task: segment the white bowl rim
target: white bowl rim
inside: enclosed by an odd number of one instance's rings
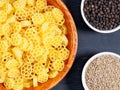
[[[83,19],[88,26],[93,30],[100,33],[112,33],[117,31],[120,30],[120,26],[119,24],[116,28],[109,30],[100,30],[94,27],[89,23],[84,14],[83,7],[84,9],[84,4],[85,0],[82,0],[81,3],[81,7],[80,7],[82,18],[83,16]]]
[[[103,55],[112,55],[117,57],[120,58],[120,55],[117,54],[112,52],[101,52],[99,53],[94,55],[88,60],[83,68],[82,73],[81,80],[82,78],[82,84],[85,90],[89,90],[89,89],[86,83],[85,76],[86,71],[88,66],[89,66],[91,62],[95,60],[95,58],[96,58]]]

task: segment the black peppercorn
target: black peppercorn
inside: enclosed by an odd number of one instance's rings
[[[120,0],[85,0],[84,4],[84,8],[83,10],[86,18],[91,25],[96,28],[102,30],[110,30],[115,28],[120,25]]]

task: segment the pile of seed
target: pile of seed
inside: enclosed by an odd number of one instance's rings
[[[119,26],[120,24],[120,0],[85,0],[84,5],[84,6],[83,10],[86,18],[91,25],[96,28],[100,30],[110,30],[115,28]]]
[[[88,67],[85,75],[86,83],[89,89],[90,90],[120,90],[120,59],[114,56],[110,55],[103,55],[97,58],[93,61],[91,63]]]

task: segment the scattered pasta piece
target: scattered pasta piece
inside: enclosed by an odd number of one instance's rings
[[[47,82],[50,78],[54,78],[64,69],[65,65],[65,60],[69,59],[70,52],[67,48],[67,47],[69,43],[67,36],[67,28],[65,24],[65,22],[64,13],[58,8],[52,5],[48,5],[47,0],[0,0],[0,82],[3,86],[4,85],[5,89],[16,90],[24,90],[24,88],[36,87],[40,84],[38,83],[43,83]]]

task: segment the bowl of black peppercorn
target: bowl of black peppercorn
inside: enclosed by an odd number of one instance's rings
[[[100,33],[110,33],[114,32],[118,30],[120,30],[120,0],[82,0],[81,5],[81,13],[83,18],[85,22],[89,27],[95,31],[99,32]]]

